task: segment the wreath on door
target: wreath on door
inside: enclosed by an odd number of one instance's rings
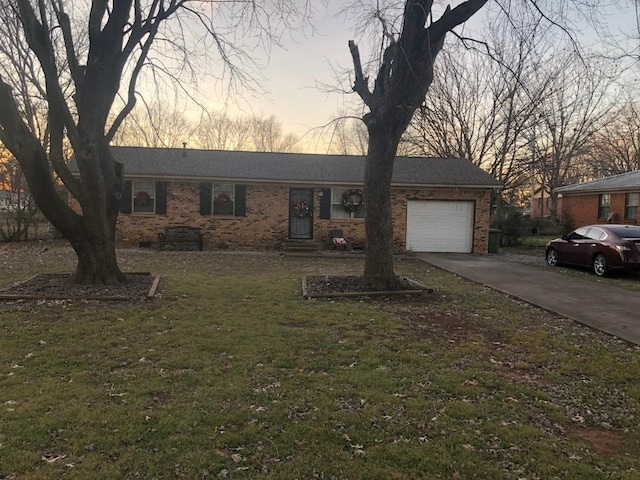
[[[359,208],[363,206],[364,195],[361,189],[351,189],[346,191],[345,191],[342,197],[342,204],[344,209],[348,212],[353,213]]]
[[[310,216],[310,210],[309,203],[303,198],[299,198],[295,200],[292,208],[293,214],[297,217],[302,218],[306,218]]]

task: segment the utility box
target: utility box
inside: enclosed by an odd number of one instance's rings
[[[498,254],[499,252],[501,231],[498,229],[489,229],[488,253],[493,254]]]

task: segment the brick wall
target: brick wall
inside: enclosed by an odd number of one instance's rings
[[[161,215],[136,213],[119,215],[117,229],[117,240],[120,244],[137,245],[141,242],[156,242],[158,233],[169,225],[187,225],[201,228],[205,235],[205,249],[227,248],[232,249],[272,249],[280,247],[280,243],[288,238],[289,226],[289,187],[273,185],[246,185],[246,216],[200,215],[198,183],[188,183],[172,182],[167,187],[167,215]],[[463,200],[475,202],[475,224],[473,244],[473,253],[486,253],[488,249],[490,190],[442,188],[426,190],[392,188],[394,244],[396,251],[403,251],[405,246],[406,212],[407,200]],[[320,204],[321,188],[314,188],[314,239],[330,245],[329,230],[337,228],[342,229],[346,237],[357,243],[365,244],[364,219],[320,219]]]
[[[573,226],[578,227],[585,225],[600,223],[607,223],[606,219],[598,218],[599,194],[576,194],[574,195],[568,195],[563,197],[563,214],[569,217]],[[625,220],[625,207],[626,193],[610,193],[610,213],[614,215],[611,220],[612,223],[636,223],[634,220]]]

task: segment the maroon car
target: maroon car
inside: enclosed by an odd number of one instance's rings
[[[562,237],[549,242],[546,248],[546,260],[548,265],[553,266],[560,264],[582,266],[592,268],[596,275],[603,276],[613,270],[635,271],[640,270],[640,226],[628,225],[602,224],[604,225],[592,225],[581,227]]]

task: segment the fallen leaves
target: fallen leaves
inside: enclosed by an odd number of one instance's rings
[[[42,460],[49,464],[52,464],[67,457],[67,455],[62,455],[46,454],[41,457]]]

